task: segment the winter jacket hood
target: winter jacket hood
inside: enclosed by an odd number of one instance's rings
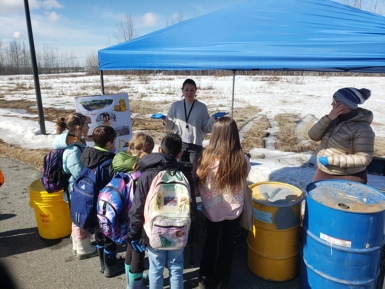
[[[108,184],[114,176],[114,172],[112,168],[112,161],[114,157],[114,153],[107,151],[102,150],[92,147],[87,147],[83,152],[80,161],[88,168],[93,169],[99,166],[101,167],[100,174],[96,178],[98,186],[100,190]],[[102,166],[101,166],[103,162],[107,162]],[[110,160],[110,163],[105,161]]]
[[[133,171],[133,169],[139,158],[137,156],[133,156],[127,152],[121,151],[115,155],[113,160],[112,165],[113,168],[115,173],[122,172],[129,172]]]
[[[140,169],[143,171],[150,169],[159,168],[159,172],[162,168],[168,168],[172,166],[176,166],[178,161],[174,158],[172,158],[165,154],[156,153],[152,153],[140,159],[139,162]]]
[[[55,149],[63,149],[73,147],[81,147],[82,149],[86,147],[85,143],[79,144],[78,142],[74,142],[67,145],[67,138],[69,133],[66,131],[59,135],[55,136],[52,142],[54,150]]]
[[[93,168],[97,166],[105,161],[109,159],[113,159],[115,155],[111,152],[99,150],[91,147],[86,147],[88,148],[85,148],[82,154],[80,159],[83,164],[87,167],[89,168]]]

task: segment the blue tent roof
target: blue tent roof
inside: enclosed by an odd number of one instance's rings
[[[327,0],[283,0],[279,1],[263,0],[249,0],[233,6],[179,23],[126,42],[98,50],[99,70],[244,70],[249,69],[280,70],[356,71],[361,72],[385,72],[385,17],[377,15]]]

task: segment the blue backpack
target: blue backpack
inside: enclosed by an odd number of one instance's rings
[[[132,204],[136,182],[142,172],[136,171],[137,172],[127,173],[120,172],[100,191],[97,203],[97,215],[100,229],[101,229],[105,236],[109,238],[116,243],[122,245],[128,244],[127,243],[129,228],[129,219],[128,215]]]
[[[104,175],[104,167],[111,165],[113,159],[109,159],[94,168],[83,168],[79,175],[75,180],[73,185],[73,189],[71,197],[71,203],[70,210],[72,222],[82,229],[87,230],[95,227],[97,223],[96,205],[99,192],[110,178]]]

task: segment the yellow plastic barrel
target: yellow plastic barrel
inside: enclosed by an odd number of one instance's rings
[[[292,279],[298,274],[299,268],[299,240],[300,230],[301,204],[305,196],[302,191],[294,186],[288,184],[277,182],[259,182],[251,185],[253,202],[253,231],[249,233],[247,242],[248,244],[248,266],[251,271],[258,276],[264,279],[274,281],[284,281]]]
[[[71,227],[72,223],[68,204],[63,199],[63,191],[61,191],[49,194],[44,188],[39,178],[30,184],[29,189],[30,200],[29,205],[34,209],[39,235],[45,239],[57,239],[65,237],[71,234]]]

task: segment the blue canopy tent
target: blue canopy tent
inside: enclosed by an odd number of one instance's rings
[[[102,93],[104,93],[103,70],[249,70],[253,69],[264,70],[298,70],[327,71],[376,72],[381,73],[385,72],[385,17],[377,15],[327,0],[250,0],[217,11],[176,24],[129,41],[102,49],[98,51],[99,67],[101,73]]]

